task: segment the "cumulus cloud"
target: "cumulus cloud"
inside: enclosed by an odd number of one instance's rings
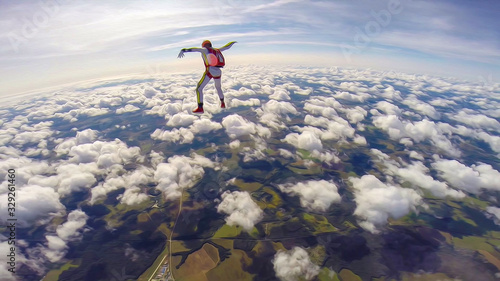
[[[168,118],[167,126],[176,127],[185,127],[191,125],[194,121],[200,119],[196,116],[194,116],[185,112],[179,112]]]
[[[400,116],[402,112],[402,110],[398,107],[393,104],[386,101],[381,101],[376,104],[376,108],[384,112],[388,115],[395,115]]]
[[[19,147],[29,144],[37,144],[48,138],[53,135],[54,132],[50,129],[53,124],[53,121],[47,121],[45,122],[41,122],[37,124],[30,126],[26,125],[22,125],[10,141],[12,145]]]
[[[166,103],[162,99],[157,101],[161,104],[157,104],[151,105],[151,109],[143,111],[147,114],[163,116],[172,116],[182,111],[182,105],[179,103]]]
[[[215,168],[215,164],[209,159],[194,153],[191,157],[181,156],[174,156],[169,158],[166,163],[159,163],[154,173],[154,179],[157,183],[156,188],[163,192],[164,195],[167,200],[174,200],[179,198],[182,194],[183,189],[192,187],[197,182],[201,179],[204,174],[204,167]]]
[[[430,171],[422,162],[415,161],[411,164],[406,164],[398,157],[399,162],[393,159],[388,155],[376,149],[371,149],[370,151],[376,158],[376,162],[385,167],[384,173],[391,176],[395,176],[404,182],[407,182],[431,192],[433,196],[440,198],[450,197],[455,198],[462,198],[466,196],[462,191],[458,191],[451,188],[444,182],[438,181],[429,175]]]
[[[222,126],[220,123],[212,121],[208,119],[198,119],[200,120],[195,120],[189,129],[195,134],[205,134],[218,130],[222,128]]]
[[[440,119],[440,115],[433,106],[430,105],[424,102],[419,100],[414,96],[409,96],[404,99],[403,104],[407,105],[408,106],[412,109],[421,114],[423,114],[435,120]]]
[[[306,280],[310,280],[319,274],[320,268],[312,262],[307,252],[303,248],[299,247],[295,247],[289,251],[285,251],[279,250],[275,255],[272,262],[273,262],[274,268],[276,275],[280,280],[285,281],[292,281],[303,280],[302,277]]]
[[[87,143],[75,146],[71,148],[68,154],[71,158],[70,161],[77,163],[86,163],[95,162],[99,168],[110,168],[114,165],[120,165],[128,163],[140,157],[140,148],[136,147],[128,147],[125,143],[118,139],[114,139],[116,140],[109,142],[97,141],[93,143]]]
[[[68,138],[64,140],[55,147],[55,150],[59,156],[60,155],[68,154],[72,147],[83,144],[92,143],[96,140],[98,135],[98,131],[90,129],[85,129],[87,130],[80,131],[76,133],[76,137]]]
[[[421,196],[412,189],[402,188],[391,185],[387,185],[382,182],[373,175],[366,175],[360,178],[348,178],[354,188],[355,201],[357,205],[354,214],[358,217],[360,226],[373,233],[378,233],[378,227],[386,224],[389,217],[397,219],[402,217],[412,211],[416,211],[416,207],[421,203]]]
[[[225,220],[227,224],[231,226],[235,225],[240,226],[249,233],[253,229],[254,225],[260,221],[263,217],[263,212],[260,208],[252,199],[249,193],[245,191],[232,191],[234,192],[225,191],[222,195],[222,202],[218,205],[217,210],[220,213],[224,213],[228,215]]]
[[[202,118],[200,119],[191,115],[184,113],[178,113],[171,117],[167,123],[167,125],[172,126],[184,126],[191,125],[187,128],[183,127],[170,130],[157,129],[151,134],[151,138],[164,141],[184,143],[192,143],[196,135],[201,134],[206,134],[220,129],[223,127],[220,123],[209,120],[211,119]],[[185,115],[190,116],[184,119]]]
[[[303,207],[313,211],[323,212],[327,211],[331,204],[340,202],[341,198],[338,192],[337,186],[332,181],[320,180],[316,181],[312,179],[311,181],[301,182],[295,184],[291,183],[278,185],[279,189],[283,192],[290,194],[294,194],[299,196],[301,205]]]
[[[290,115],[296,115],[300,113],[298,111],[292,103],[283,101],[270,100],[261,107],[255,110],[259,117],[260,123],[264,124],[276,130],[284,129],[286,126],[284,121],[290,121]]]
[[[436,98],[430,102],[431,105],[435,106],[446,107],[455,106],[458,104],[455,101],[451,100],[444,99],[440,98]]]
[[[124,193],[118,196],[117,199],[119,199],[121,203],[128,205],[136,205],[148,200],[150,196],[146,195],[148,194],[142,193],[140,188],[136,186],[134,186],[126,189]]]
[[[100,199],[104,199],[109,192],[122,188],[125,188],[125,192],[119,196],[120,202],[129,205],[133,205],[141,203],[147,199],[147,195],[140,192],[141,191],[140,186],[147,185],[153,181],[154,170],[140,165],[138,168],[119,176],[108,176],[104,182],[100,182],[97,186],[92,188],[90,203],[94,203]]]
[[[458,113],[458,114],[452,116],[451,118],[455,120],[464,124],[466,124],[474,128],[483,128],[489,130],[491,130],[500,131],[500,122],[492,118],[482,114],[468,114],[463,110],[459,112]]]
[[[222,120],[222,125],[225,129],[228,135],[232,138],[236,138],[241,136],[257,134],[264,137],[269,137],[271,134],[270,130],[260,125],[258,125],[236,114],[233,114],[226,117]]]
[[[65,208],[61,203],[59,194],[49,187],[44,187],[32,185],[29,185],[18,188],[16,195],[17,200],[16,203],[16,211],[17,225],[20,227],[29,227],[36,224],[43,224],[53,217],[61,213]],[[0,208],[1,212],[0,217],[1,221],[6,224],[8,218],[8,214],[7,210],[8,206],[7,194],[5,193],[0,196]]]
[[[492,150],[498,153],[500,153],[500,141],[500,137],[491,135],[485,132],[479,132],[476,136],[477,138],[482,140],[489,144]],[[500,154],[499,155],[498,157],[500,158]]]
[[[232,100],[231,98],[230,104],[229,102],[230,107],[249,106],[260,106],[261,104],[260,100],[255,98],[251,98],[246,100],[242,100],[234,98]]]
[[[72,210],[68,215],[67,221],[61,225],[58,226],[56,232],[58,236],[62,239],[66,241],[76,238],[80,235],[79,231],[85,226],[87,221],[88,217],[82,210]]]
[[[430,175],[426,175],[429,173],[429,169],[420,162],[416,162],[404,168],[398,168],[396,172],[398,176],[407,181],[422,188],[429,190],[433,195],[439,198],[443,198],[447,196],[454,198],[464,198],[465,194],[461,191],[457,191],[453,189],[450,189],[446,183],[434,180]]]
[[[66,253],[67,248],[67,244],[64,240],[57,236],[52,235],[48,235],[45,237],[47,241],[47,248],[42,250],[43,253],[49,261],[53,263],[58,261],[62,259]]]
[[[168,130],[157,129],[151,134],[151,138],[157,140],[167,141],[171,142],[188,143],[192,143],[194,139],[194,135],[193,132],[186,128],[179,128],[181,129],[174,128],[176,129]]]
[[[334,116],[330,118],[320,117],[315,117],[310,115],[306,115],[304,119],[304,123],[313,126],[300,127],[294,126],[293,128],[299,131],[309,131],[313,132],[317,135],[323,140],[343,140],[346,138],[353,138],[355,133],[355,129],[350,126],[349,122],[338,116]],[[319,130],[317,127],[324,128]]]
[[[338,115],[337,111],[334,108],[309,102],[306,102],[304,106],[304,110],[305,110],[311,114],[315,115],[319,115],[327,118]],[[320,102],[320,99],[316,101]]]
[[[323,149],[323,145],[319,137],[314,133],[310,131],[305,131],[300,134],[294,133],[292,133],[288,134],[282,141],[286,142],[298,148],[303,149],[310,151],[314,151],[315,150],[320,151]]]
[[[439,160],[432,164],[433,168],[439,172],[439,175],[453,186],[462,190],[475,194],[480,193],[480,189],[500,190],[500,172],[494,169],[491,165],[485,164],[473,165],[469,167],[455,160]]]
[[[370,96],[369,94],[358,92],[356,94],[352,94],[347,92],[336,92],[333,96],[338,99],[341,99],[349,101],[358,102],[362,103],[366,101]],[[350,83],[348,82],[343,82],[341,83],[340,87],[342,88],[343,85],[342,84],[346,83]],[[365,89],[363,88],[362,88],[363,90]]]
[[[273,94],[269,96],[270,99],[279,100],[289,100],[291,99],[289,93],[286,89],[276,89]]]
[[[140,110],[140,108],[136,106],[129,104],[128,104],[123,107],[119,108],[116,110],[116,114],[121,114],[125,113],[132,112]]]
[[[488,206],[486,209],[487,214],[488,212],[488,217],[494,220],[495,224],[500,225],[500,208],[492,206]]]
[[[446,132],[442,130],[442,127],[432,121],[426,119],[413,123],[409,121],[401,121],[399,117],[394,115],[373,116],[373,123],[375,126],[384,130],[388,133],[391,139],[398,140],[404,139],[406,136],[417,142],[421,142],[427,140],[431,141],[432,144],[452,156],[460,156],[461,152],[456,148],[453,145],[446,135]]]
[[[356,124],[364,120],[364,119],[367,115],[368,112],[366,110],[359,106],[355,106],[357,107],[343,109],[343,111],[351,124]]]

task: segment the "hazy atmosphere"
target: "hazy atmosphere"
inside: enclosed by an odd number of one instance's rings
[[[163,72],[178,71],[180,66],[174,61],[180,48],[199,45],[202,40],[210,38],[217,47],[235,39],[241,44],[232,54],[233,64],[271,62],[275,63],[372,67],[464,77],[473,80],[499,77],[500,35],[498,13],[500,3],[494,0],[480,1],[423,1],[413,0],[361,1],[299,1],[289,0],[267,1],[217,0],[197,1],[112,1],[39,0],[33,1],[4,1],[0,2],[1,26],[0,64],[2,80],[0,85],[3,95],[76,81],[134,73],[148,74],[159,69]]]

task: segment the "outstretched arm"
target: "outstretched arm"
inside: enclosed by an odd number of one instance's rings
[[[219,49],[220,51],[224,51],[227,50],[232,47],[233,44],[237,43],[236,41],[232,41],[220,48]]]
[[[192,48],[187,48],[181,49],[180,53],[178,54],[178,58],[180,58],[184,57],[184,53],[187,52],[197,52],[206,53],[206,49],[204,48],[198,48],[194,47]]]

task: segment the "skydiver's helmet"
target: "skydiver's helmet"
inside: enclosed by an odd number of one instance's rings
[[[209,40],[205,40],[204,42],[203,40],[202,47],[206,48],[209,47],[211,48],[212,46],[211,42]]]

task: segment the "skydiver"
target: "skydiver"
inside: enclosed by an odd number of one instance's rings
[[[205,66],[205,71],[200,81],[198,82],[196,90],[198,106],[193,112],[196,113],[203,113],[203,90],[204,88],[212,78],[214,79],[215,87],[221,102],[221,108],[225,108],[224,96],[222,91],[221,84],[221,77],[222,73],[221,69],[225,65],[225,61],[221,51],[229,50],[236,41],[232,41],[220,48],[213,48],[211,43],[208,39],[202,42],[202,48],[185,48],[180,51],[178,58],[184,57],[184,52],[200,52]]]

